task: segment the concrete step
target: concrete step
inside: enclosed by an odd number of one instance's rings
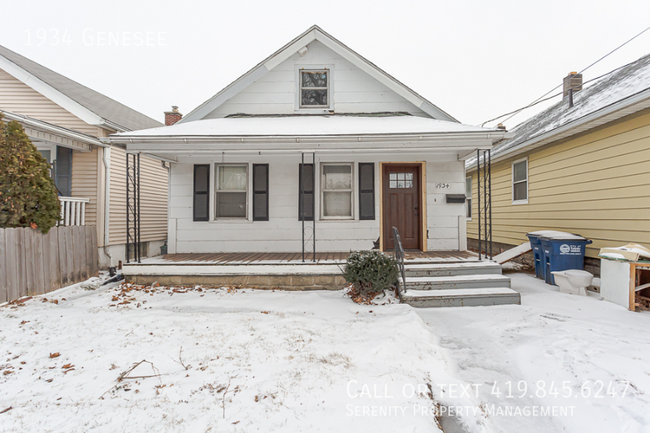
[[[510,278],[500,274],[482,274],[480,275],[461,275],[433,277],[406,277],[406,281],[404,285],[406,290],[444,290],[486,288],[510,288]]]
[[[446,264],[447,263],[425,264],[405,264],[405,273],[406,277],[435,277],[444,276],[467,275],[492,274],[502,274],[501,266],[497,263],[484,261],[486,262],[470,262]]]
[[[450,307],[473,306],[485,306],[511,304],[521,304],[520,294],[512,289],[505,287],[489,287],[485,288],[457,289],[429,290],[407,290],[400,294],[400,297],[403,302],[414,307]]]

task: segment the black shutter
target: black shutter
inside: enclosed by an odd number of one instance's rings
[[[374,188],[375,190],[374,171],[374,163],[359,163],[359,220],[375,220],[375,195]]]
[[[193,221],[209,221],[209,179],[210,165],[194,165],[193,200]]]
[[[66,197],[71,196],[72,160],[73,155],[71,149],[59,146],[56,149],[55,184],[59,191],[60,195]]]
[[[299,164],[299,221],[305,220],[306,221],[314,221],[314,173],[313,164],[304,164]],[[304,202],[304,213],[302,207]],[[304,180],[303,177],[303,171],[304,173]],[[302,192],[302,198],[301,195],[301,190]]]
[[[269,221],[269,196],[268,192],[269,188],[268,184],[269,182],[269,164],[253,164],[253,221]]]

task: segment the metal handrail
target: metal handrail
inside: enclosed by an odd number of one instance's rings
[[[401,275],[403,290],[406,287],[405,282],[405,270],[404,263],[405,253],[402,244],[400,236],[397,228],[392,226],[394,237],[395,258],[398,264],[399,270]]]

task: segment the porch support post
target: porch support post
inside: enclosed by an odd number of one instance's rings
[[[301,226],[302,240],[301,244],[302,252],[302,262],[306,261],[305,260],[305,219],[304,196],[304,151],[301,155],[301,165],[300,188],[299,187],[300,195],[300,212]]]
[[[141,255],[140,244],[141,240],[140,229],[140,154],[127,154],[126,155],[126,233],[126,262],[130,263],[131,254],[130,249],[132,249],[134,261],[141,262]]]
[[[477,177],[478,207],[477,205],[478,213],[478,248],[479,260],[481,260],[481,229],[481,176],[480,155],[480,151],[481,150],[477,149]]]
[[[314,190],[314,198],[313,202],[314,212],[313,211],[314,217],[312,223],[312,238],[313,254],[312,261],[316,263],[316,236],[315,238],[316,231],[315,224],[316,226],[315,204],[315,198],[316,194]],[[312,168],[313,176],[315,176],[316,169],[315,158],[315,152],[312,152]],[[315,185],[315,179],[314,181],[314,187]]]

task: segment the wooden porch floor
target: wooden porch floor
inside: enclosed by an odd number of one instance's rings
[[[241,264],[302,264],[302,253],[260,253],[256,252],[246,253],[230,253],[189,253],[169,254],[142,260],[142,264],[226,264],[230,265]],[[454,261],[473,261],[478,259],[474,254],[467,251],[406,251],[406,261],[439,261],[443,262]],[[345,262],[349,252],[316,252],[316,264],[335,263]],[[305,264],[314,264],[311,253],[305,255]],[[391,251],[386,254],[393,254]]]

